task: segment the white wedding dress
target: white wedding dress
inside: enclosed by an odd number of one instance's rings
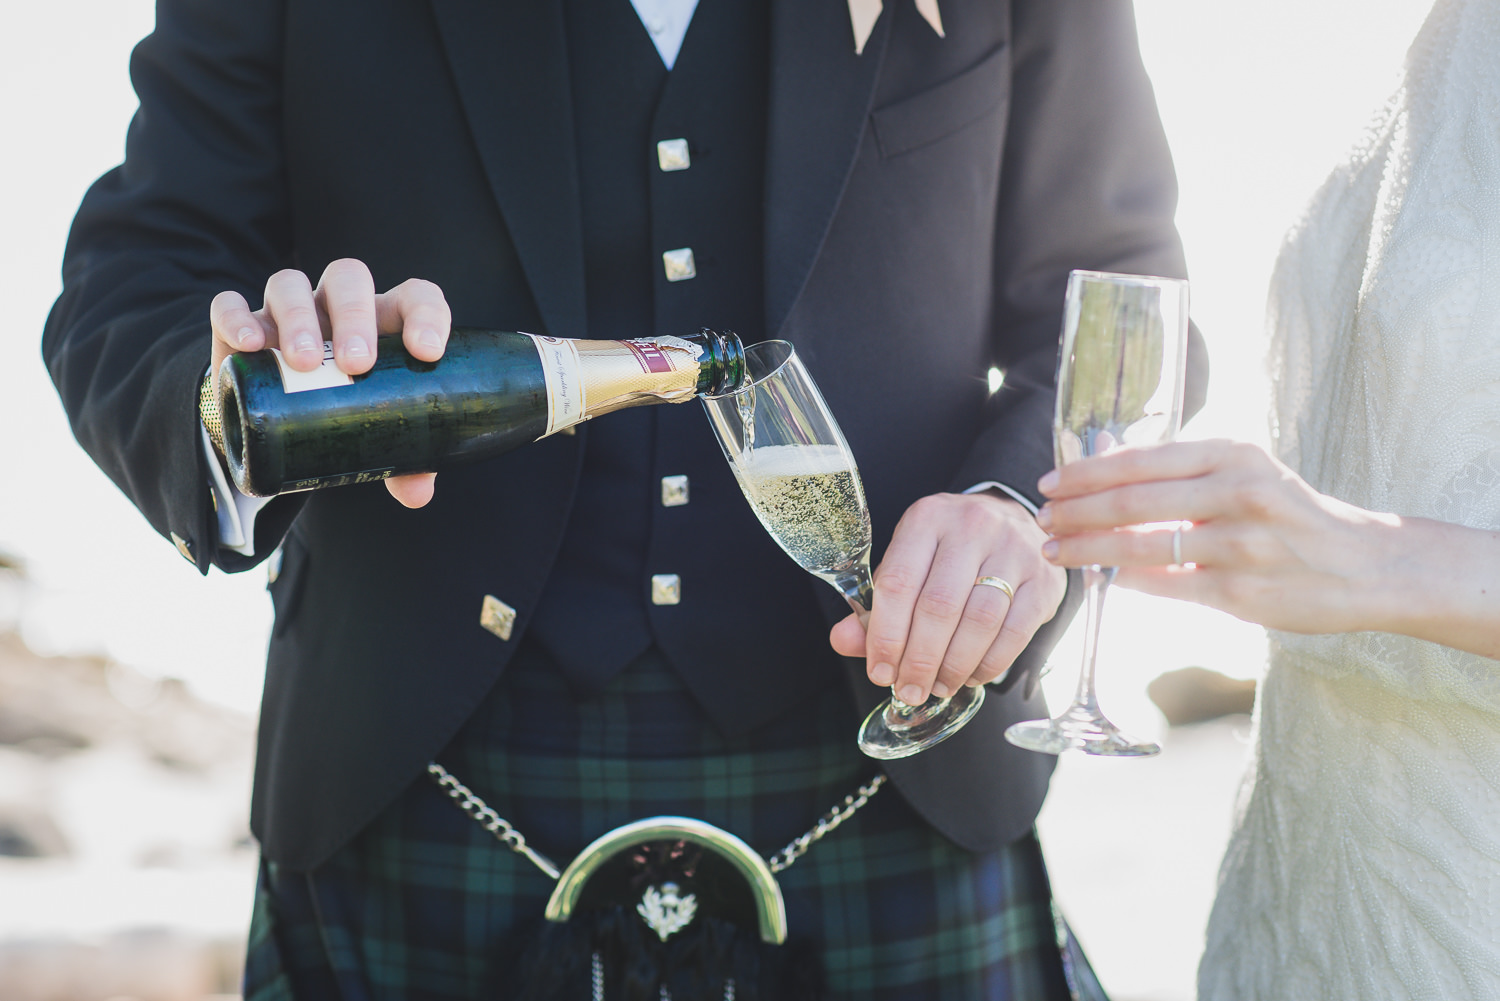
[[[1500,662],[1414,639],[1379,633],[1309,636],[1275,633],[1258,707],[1256,764],[1244,788],[1199,971],[1199,1001],[1362,1001],[1500,999]],[[1327,181],[1283,249],[1269,296],[1278,455],[1320,490],[1367,508],[1500,530],[1500,0],[1439,0],[1409,52],[1402,85],[1359,149]]]

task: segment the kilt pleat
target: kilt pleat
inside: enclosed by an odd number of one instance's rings
[[[732,832],[768,858],[877,772],[853,745],[855,718],[840,677],[819,679],[775,722],[745,737],[727,739],[708,722],[676,675],[654,652],[644,655],[598,694],[576,698],[539,650],[524,650],[439,760],[561,867],[601,833],[657,814],[694,816]],[[525,859],[509,851],[423,777],[347,846],[312,872],[293,872],[263,860],[246,962],[245,1001],[342,998],[346,1001],[446,1001],[502,997],[518,944],[535,933],[554,882]],[[778,877],[787,905],[789,936],[820,954],[830,1001],[1064,1001],[1068,999],[1041,850],[1030,835],[995,852],[974,854],[957,847],[923,823],[896,793],[888,788]]]

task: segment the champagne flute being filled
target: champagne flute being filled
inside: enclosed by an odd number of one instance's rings
[[[758,519],[777,543],[799,566],[836,587],[865,624],[874,594],[869,561],[872,539],[869,511],[854,458],[830,410],[790,343],[773,339],[745,348],[746,383],[736,392],[703,398],[709,419],[735,477]],[[860,729],[859,746],[869,756],[884,759],[905,757],[932,746],[959,730],[978,710],[983,700],[983,686],[962,686],[950,698],[931,697],[921,706],[910,706],[893,696],[873,710]]]

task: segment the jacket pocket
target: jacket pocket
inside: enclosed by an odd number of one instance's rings
[[[875,110],[870,117],[882,157],[893,157],[932,143],[977,122],[1009,101],[1009,47],[1003,43],[975,65],[957,76],[917,94]]]

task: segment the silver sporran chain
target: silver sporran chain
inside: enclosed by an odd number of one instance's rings
[[[526,858],[553,880],[558,879],[561,871],[551,860],[532,849],[522,834],[440,764],[431,761],[427,769],[428,773],[456,804],[510,850]],[[766,861],[773,874],[785,871],[815,843],[835,830],[867,804],[888,780],[883,772],[844,798],[843,802],[823,815],[811,829],[794,839]]]

